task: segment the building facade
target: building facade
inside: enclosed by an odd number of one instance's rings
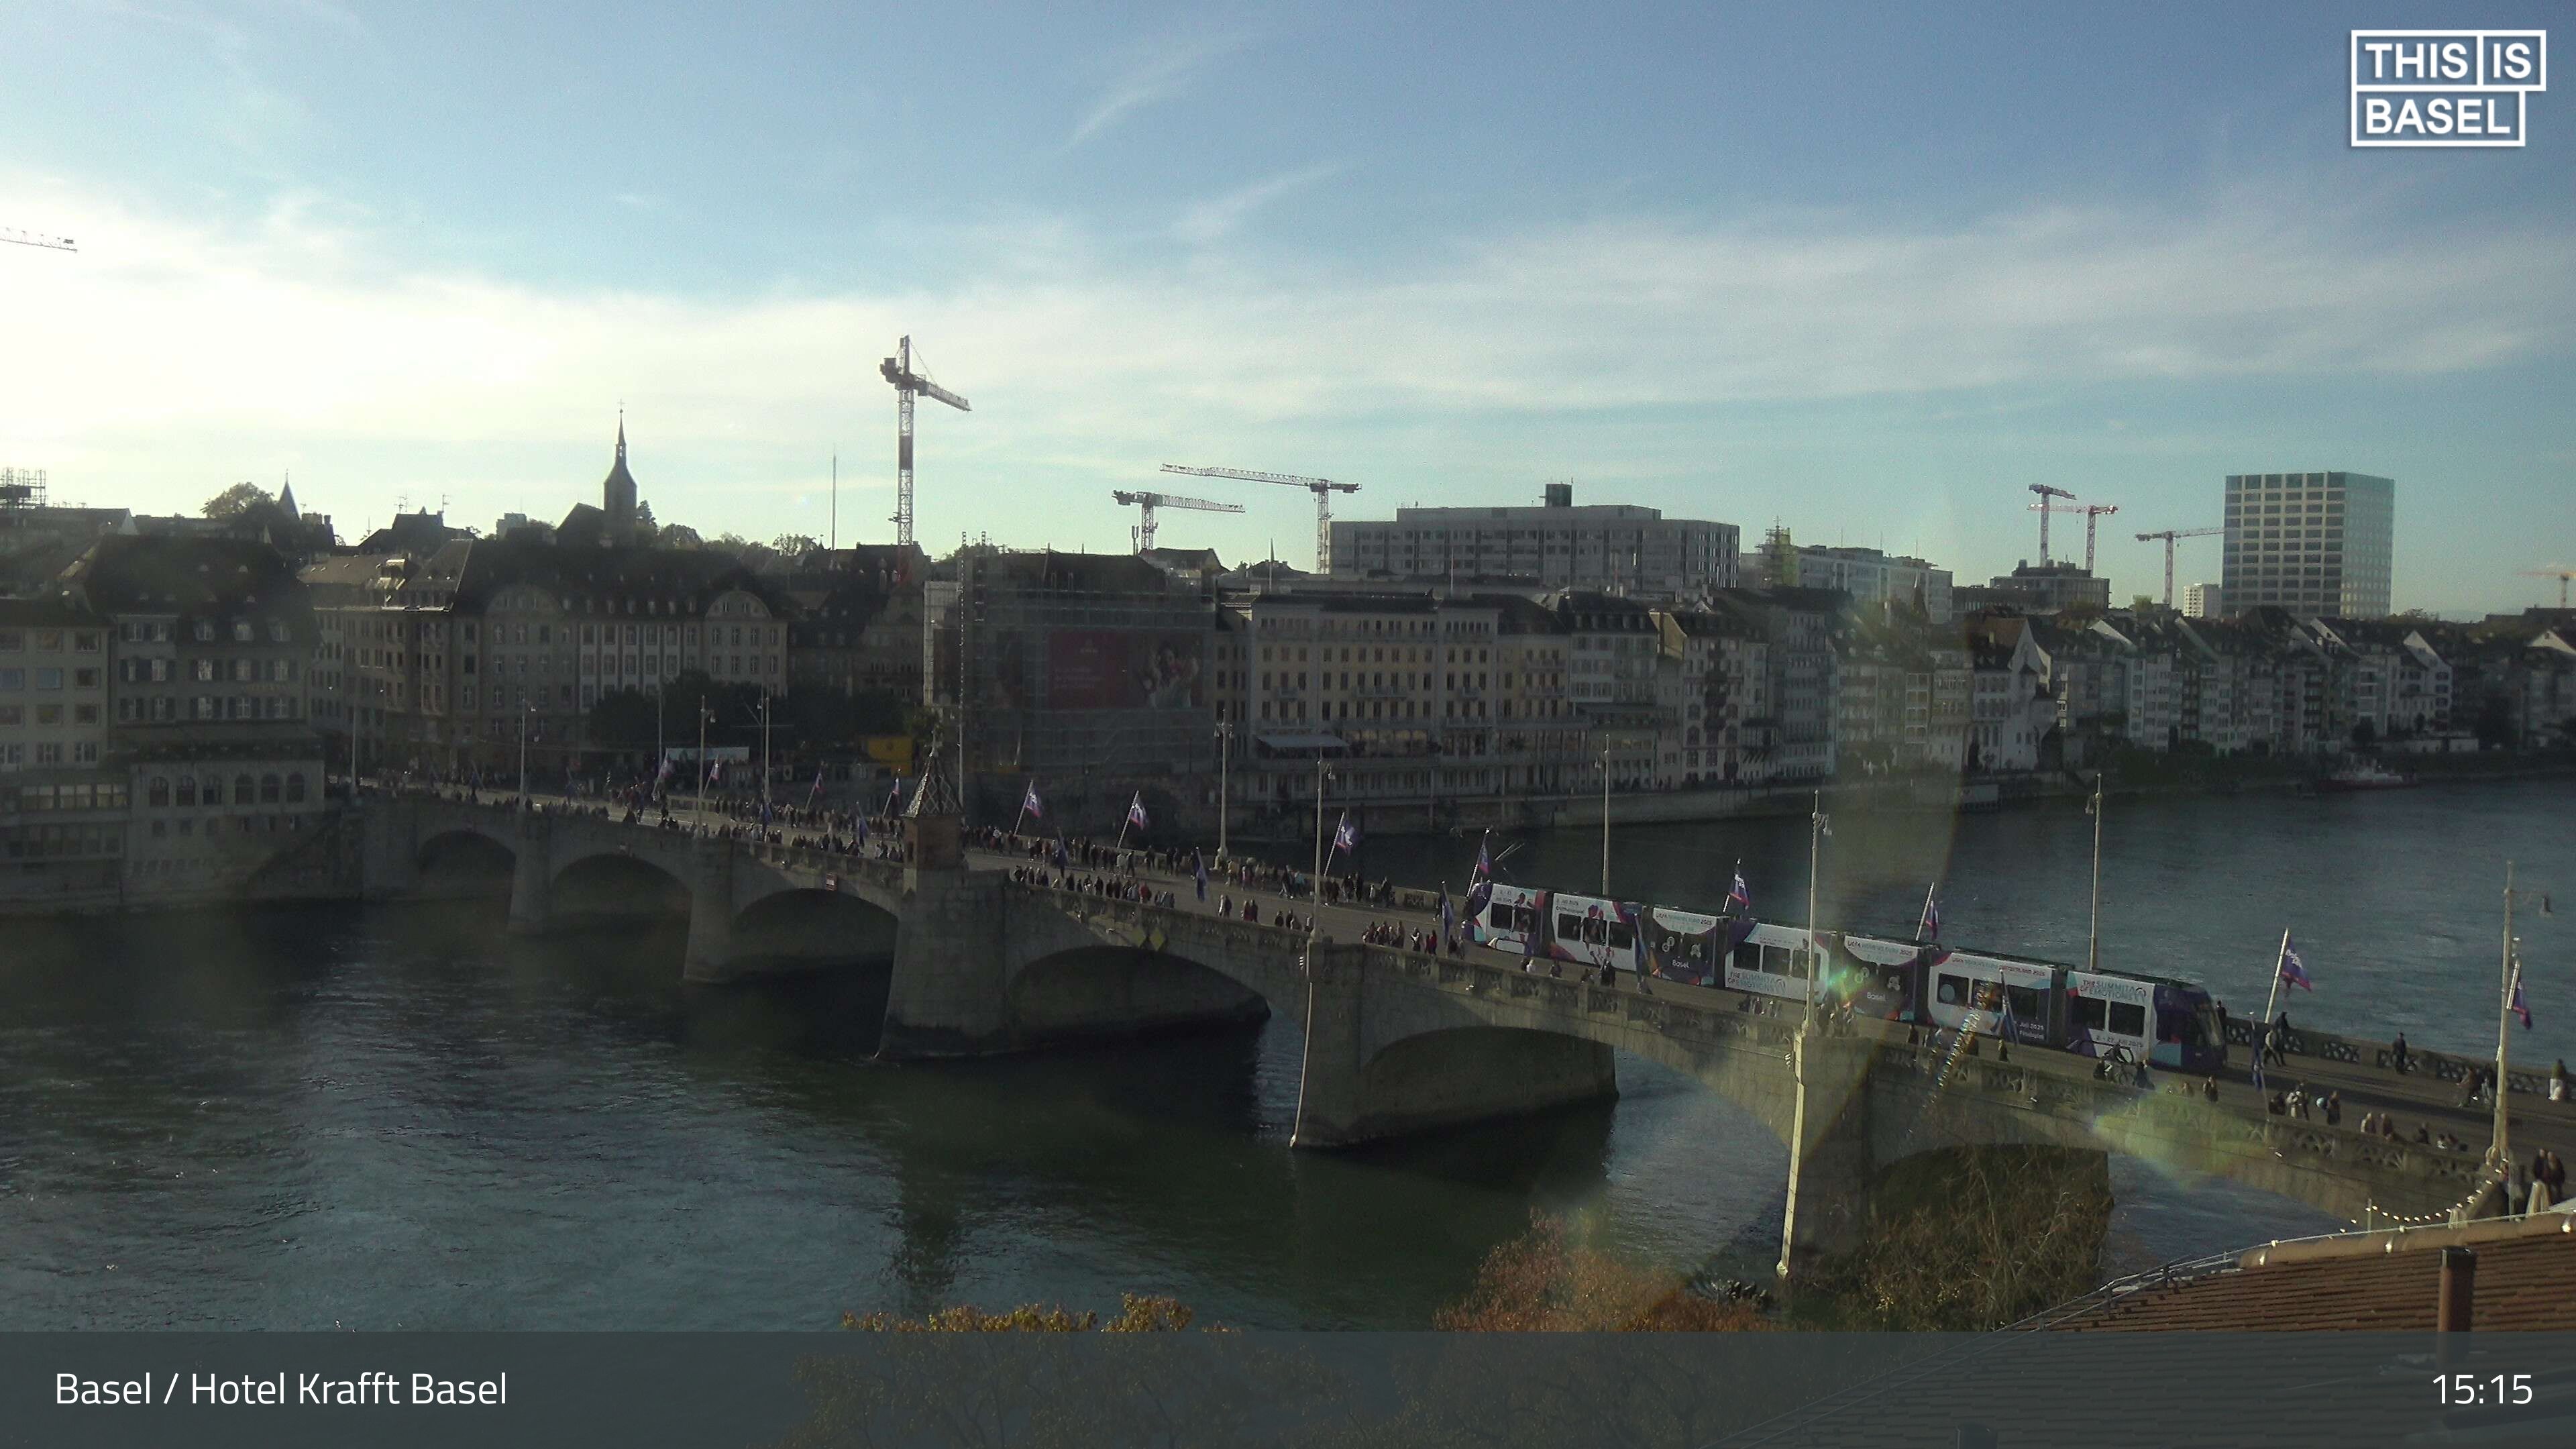
[[[1336,578],[1433,581],[1445,580],[1543,590],[1582,589],[1682,599],[1737,583],[1740,531],[1733,523],[1665,518],[1660,510],[1637,505],[1574,505],[1571,484],[1551,484],[1543,506],[1401,508],[1393,521],[1333,521],[1328,572]]]
[[[2278,607],[2297,617],[2382,618],[2391,612],[2394,482],[2388,478],[2341,471],[2229,475],[2223,484],[2226,534],[2221,603],[2229,616],[2264,607]]]

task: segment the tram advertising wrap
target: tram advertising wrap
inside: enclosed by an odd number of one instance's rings
[[[1540,934],[1543,909],[1543,892],[1495,883],[1491,888],[1491,898],[1484,912],[1470,922],[1475,941],[1492,948],[1523,955],[1543,954],[1535,946]]]
[[[1920,1018],[1915,988],[1922,974],[1917,968],[1923,953],[1919,947],[1909,944],[1846,935],[1839,940],[1842,972],[1847,973],[1849,989],[1846,994],[1857,1014],[1890,1021],[1913,1022]]]

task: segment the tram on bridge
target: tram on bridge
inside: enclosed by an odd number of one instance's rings
[[[1734,914],[1706,914],[1653,905],[1494,883],[1483,909],[1467,919],[1474,941],[1504,952],[1656,977],[1800,1004],[1814,998],[1871,1018],[1994,1036],[2022,1045],[2139,1062],[2189,1072],[2214,1072],[2225,1065],[2224,1033],[2207,990],[2179,980],[2113,971],[2089,971],[2059,962],[1841,932],[1816,932],[1811,954],[1808,930]]]

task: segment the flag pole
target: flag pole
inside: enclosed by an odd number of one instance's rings
[[[2282,978],[2281,966],[2286,957],[2291,932],[2285,929],[2279,950],[2276,954],[2275,965],[2263,1020],[2263,1035],[2254,1042],[2256,1074],[2259,1078],[2262,1058],[2269,1040]]]
[[[1123,817],[1117,841],[1113,847],[1114,852],[1123,851],[1123,845],[1124,837],[1133,818],[1134,808],[1134,803],[1131,799],[1131,808]]]
[[[2508,859],[2504,901],[2504,923],[2500,972],[2503,980],[2499,1005],[2496,1063],[2493,1087],[2495,1095],[2493,1126],[2489,1162],[2500,1165],[2509,1161],[2509,1122],[2506,1076],[2508,1066],[2510,1009],[2515,973],[2513,923],[2514,891],[2514,863]]]
[[[1027,816],[1028,792],[1033,789],[1033,776],[1030,785],[1024,788],[1023,802],[1011,833],[1014,838],[1018,836]]]
[[[1937,891],[1937,881],[1927,887],[1926,899],[1922,915],[1918,922],[1918,939],[1925,938],[1925,928],[1931,922],[1934,898]]]

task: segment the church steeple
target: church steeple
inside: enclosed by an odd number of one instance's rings
[[[286,475],[278,500],[279,509],[292,521],[300,522],[301,515],[297,508],[292,490],[291,479],[291,470]]]
[[[623,410],[620,406],[613,465],[602,486],[601,510],[605,517],[604,538],[608,543],[622,544],[632,541],[637,509],[637,486],[628,469],[626,437],[623,426]]]

